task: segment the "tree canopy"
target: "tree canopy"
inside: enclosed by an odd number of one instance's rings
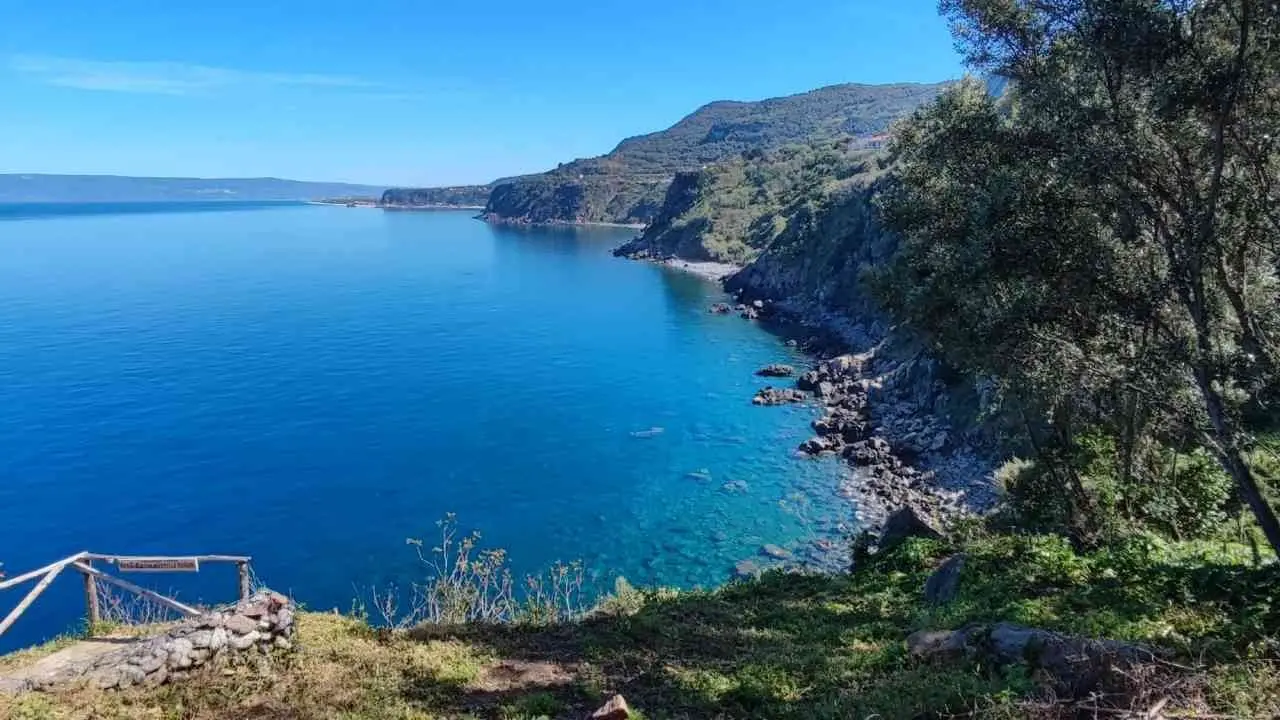
[[[881,293],[894,312],[925,332],[938,351],[958,366],[996,379],[1011,406],[1025,414],[1027,439],[1045,456],[1062,459],[1047,465],[1067,494],[1075,524],[1086,523],[1097,497],[1080,477],[1080,454],[1094,441],[1113,446],[1121,504],[1140,497],[1169,472],[1162,450],[1209,453],[1234,483],[1237,498],[1249,506],[1272,547],[1280,552],[1280,527],[1249,457],[1259,421],[1270,416],[1278,380],[1280,201],[1275,184],[1280,159],[1280,13],[1274,3],[1251,0],[943,0],[942,8],[971,67],[1009,79],[1007,94],[995,100],[976,82],[965,83],[904,124],[895,143],[899,179],[883,201],[887,223],[904,239],[891,272],[880,278]],[[1194,494],[1205,487],[1197,480],[1179,491]]]

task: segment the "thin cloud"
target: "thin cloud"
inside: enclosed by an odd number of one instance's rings
[[[376,88],[380,85],[352,77],[338,75],[249,71],[176,62],[141,62],[103,61],[39,55],[15,55],[10,58],[9,69],[33,80],[49,85],[95,91],[171,95],[207,94],[242,87],[296,87],[363,89]]]

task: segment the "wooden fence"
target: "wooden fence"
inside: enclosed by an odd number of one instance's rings
[[[245,600],[251,592],[249,557],[220,555],[182,556],[139,556],[109,555],[87,552],[81,552],[46,566],[0,582],[0,592],[39,578],[38,582],[0,623],[0,635],[4,634],[64,570],[70,569],[82,575],[89,631],[101,620],[98,598],[98,582],[117,587],[187,616],[199,615],[200,610],[103,571],[105,567],[113,567],[119,572],[198,572],[202,563],[234,563],[238,569],[238,597]]]

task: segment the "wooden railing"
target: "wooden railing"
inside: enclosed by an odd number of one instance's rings
[[[199,615],[200,610],[108,573],[93,563],[114,566],[118,572],[198,572],[202,563],[234,563],[238,570],[238,597],[243,600],[251,594],[249,557],[218,555],[184,556],[134,556],[98,554],[85,551],[32,571],[0,581],[0,592],[39,578],[38,582],[0,623],[0,635],[4,634],[64,570],[70,569],[81,574],[83,579],[88,626],[90,630],[101,620],[98,593],[98,582],[114,586],[186,616]]]

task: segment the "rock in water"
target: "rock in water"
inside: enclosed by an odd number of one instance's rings
[[[784,364],[770,364],[758,370],[755,375],[766,377],[791,377],[794,373],[794,367]]]
[[[728,303],[720,302],[710,305],[709,312],[716,314],[727,314],[732,312],[732,307]]]
[[[775,559],[784,560],[790,559],[793,556],[791,552],[775,544],[764,544],[761,549],[761,554]]]
[[[765,387],[756,393],[752,400],[752,404],[770,406],[804,402],[807,398],[803,392],[790,388],[781,388]]]
[[[589,716],[591,720],[628,720],[631,715],[628,705],[622,695],[615,694],[602,706]]]

